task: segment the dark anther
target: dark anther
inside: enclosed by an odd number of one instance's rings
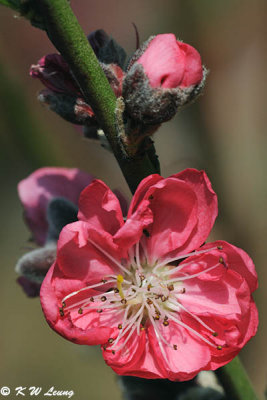
[[[60,308],[59,311],[61,317],[65,316],[64,315],[64,312],[62,308]]]
[[[79,308],[78,312],[79,314],[83,314],[83,309],[81,308]]]
[[[107,300],[106,296],[102,296],[101,299],[102,303],[103,302]]]

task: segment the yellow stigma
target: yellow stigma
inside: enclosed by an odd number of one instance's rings
[[[123,300],[124,298],[124,296],[122,288],[122,283],[124,280],[123,276],[119,274],[117,277],[117,287],[119,291],[119,295],[120,295]]]

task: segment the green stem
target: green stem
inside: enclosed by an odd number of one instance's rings
[[[216,375],[224,388],[227,400],[257,400],[257,397],[247,374],[238,356],[228,364],[221,368],[216,371]]]
[[[134,192],[140,181],[148,175],[156,172],[155,168],[146,152],[133,158],[126,157],[119,142],[117,133],[115,120],[116,98],[97,59],[67,1],[65,0],[38,0],[38,2],[33,1],[33,6],[36,12],[42,15],[47,34],[52,42],[68,63],[80,87],[86,101],[91,105],[96,117],[106,136],[128,184],[132,192]]]

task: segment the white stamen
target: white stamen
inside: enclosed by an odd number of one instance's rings
[[[122,270],[129,275],[130,275],[130,271],[128,270],[123,266],[113,257],[100,246],[93,241],[89,238],[87,240],[93,245],[108,258],[114,263]]]
[[[204,270],[200,271],[200,272],[195,274],[182,277],[173,279],[170,279],[163,282],[168,283],[173,283],[183,281],[197,277],[221,265],[221,263],[219,263],[215,265]]]
[[[109,349],[114,348],[114,347],[119,341],[129,330],[134,325],[135,330],[136,328],[135,323],[140,314],[142,314],[144,308],[144,304],[142,304],[142,305],[138,312],[129,319],[126,323],[122,330],[118,336],[115,341]]]
[[[152,316],[149,311],[149,316],[151,323],[152,324],[155,331],[156,332],[157,332],[161,339],[168,347],[172,348],[171,344],[167,342],[167,341],[163,336],[159,330],[157,328],[155,321],[153,320],[153,316]],[[148,306],[145,307],[148,309]]]
[[[193,256],[205,253],[214,250],[219,249],[216,247],[215,247],[207,249],[198,251],[194,251],[190,253],[182,255],[178,257],[177,256],[172,258],[163,260],[157,264],[153,270],[154,273],[157,269],[158,269],[164,266],[165,266],[171,262],[180,260],[181,259],[186,258],[190,256]]]
[[[140,263],[140,244],[138,241],[135,246],[136,262],[138,269],[141,269],[139,270],[143,271],[143,269]]]
[[[195,315],[189,311],[189,310],[180,303],[174,303],[173,304],[172,299],[169,299],[167,304],[170,303],[171,303],[173,311],[180,311],[180,309],[182,309],[190,315],[196,320],[203,326],[211,332],[214,333],[216,332],[212,329],[206,324],[196,315]]]
[[[111,283],[115,281],[116,280],[110,280],[106,282],[100,282],[100,283],[89,286],[82,288],[77,291],[75,291],[66,296],[62,299],[62,303],[66,301],[69,297],[70,298],[83,291],[94,288],[105,285],[108,283]]]
[[[186,329],[193,333],[205,342],[215,348],[217,348],[217,346],[208,340],[202,335],[192,328],[186,324],[179,320],[170,313],[172,312],[166,312],[166,316],[168,316],[168,318],[174,321],[178,324],[185,328]]]

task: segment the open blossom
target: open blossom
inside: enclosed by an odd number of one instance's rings
[[[78,344],[92,345],[101,344],[104,358],[116,373],[147,378],[166,378],[172,380],[190,380],[201,370],[215,369],[230,361],[256,332],[258,321],[257,311],[251,293],[257,288],[257,278],[253,262],[244,251],[226,242],[220,241],[204,244],[217,217],[217,198],[205,173],[191,168],[165,179],[158,175],[150,175],[141,182],[133,198],[125,222],[117,198],[103,182],[95,180],[82,192],[79,203],[78,221],[64,227],[60,235],[56,261],[47,274],[41,289],[41,303],[46,318],[50,326],[62,336]]]

